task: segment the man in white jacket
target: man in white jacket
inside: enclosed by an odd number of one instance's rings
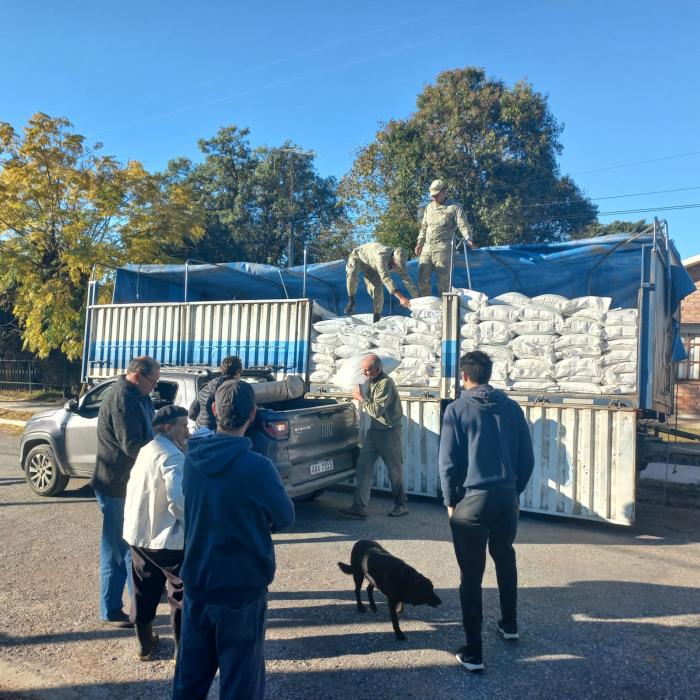
[[[177,406],[166,406],[157,411],[152,421],[155,437],[140,450],[130,474],[126,494],[123,536],[131,547],[134,594],[129,617],[136,627],[138,658],[147,661],[158,642],[158,635],[152,631],[152,624],[163,589],[166,582],[177,655],[179,645],[182,609],[183,587],[180,573],[184,552],[184,499],[182,485],[185,443],[189,436],[187,410]]]

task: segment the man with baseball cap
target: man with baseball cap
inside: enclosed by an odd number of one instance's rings
[[[151,421],[155,437],[140,450],[126,486],[123,537],[131,548],[132,571],[134,594],[132,601],[130,619],[135,625],[137,640],[137,655],[140,660],[148,660],[158,641],[158,635],[151,630],[163,589],[166,583],[176,650],[180,640],[183,589],[180,573],[184,552],[184,499],[182,487],[185,445],[189,436],[187,410],[181,406],[168,405],[158,410]]]
[[[451,254],[454,235],[458,230],[470,248],[474,247],[471,238],[471,231],[460,205],[447,200],[447,186],[442,180],[436,179],[430,185],[429,192],[432,200],[425,208],[419,235],[414,253],[419,256],[418,287],[422,296],[429,296],[432,290],[431,283],[431,276],[434,271],[437,277],[438,296],[450,290],[450,276]]]
[[[395,248],[376,242],[360,245],[353,250],[349,257],[346,267],[346,277],[348,297],[348,303],[345,309],[345,314],[352,314],[355,307],[355,299],[360,273],[364,274],[366,288],[373,303],[374,322],[378,321],[381,317],[384,303],[384,286],[397,298],[402,306],[410,308],[410,299],[397,289],[392,279],[391,273],[395,271],[404,282],[409,293],[414,297],[418,295],[418,290],[408,274],[406,267],[408,260],[408,252],[399,247]]]
[[[268,587],[274,578],[275,559],[271,533],[282,530],[294,522],[294,505],[285,490],[275,466],[269,459],[252,451],[252,441],[244,435],[255,419],[256,409],[254,390],[244,380],[228,380],[216,390],[213,407],[217,420],[217,433],[192,438],[189,443],[184,472],[185,514],[185,556],[181,573],[185,588],[182,634],[173,687],[173,700],[205,699],[218,667],[220,671],[220,696],[222,700],[244,698],[252,700],[263,698],[265,685],[264,647],[264,628]]]

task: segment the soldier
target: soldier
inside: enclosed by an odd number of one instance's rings
[[[418,285],[421,296],[429,296],[431,292],[431,276],[434,270],[437,275],[438,295],[448,291],[450,286],[450,260],[454,234],[458,229],[470,248],[475,247],[471,240],[471,231],[459,204],[447,201],[447,187],[442,180],[434,180],[431,184],[429,190],[432,200],[425,209],[415,251],[419,259]]]
[[[398,291],[392,280],[391,272],[396,271],[404,282],[411,296],[418,296],[418,290],[409,276],[406,269],[406,263],[408,259],[408,253],[403,248],[394,248],[376,242],[362,245],[354,249],[349,257],[346,269],[346,276],[348,296],[348,303],[345,309],[345,314],[351,314],[355,306],[355,299],[360,271],[364,273],[365,281],[368,293],[373,301],[374,322],[378,321],[381,317],[384,301],[384,295],[383,286],[386,286],[390,294],[394,295],[404,307],[410,308],[410,299]]]

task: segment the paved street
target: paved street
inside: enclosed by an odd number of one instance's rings
[[[470,676],[455,663],[452,653],[462,642],[457,586],[459,580],[444,509],[433,501],[412,501],[408,518],[386,518],[391,502],[376,496],[370,506],[372,517],[365,523],[338,518],[337,509],[349,500],[346,493],[325,493],[316,502],[299,504],[294,528],[277,536],[278,574],[270,593],[267,653],[269,698],[628,698],[697,698],[697,655],[700,614],[699,562],[700,510],[660,508],[652,502],[640,505],[637,526],[627,529],[523,515],[518,540],[521,642],[511,646],[496,637],[497,597],[493,567],[489,562],[485,579],[485,673]],[[0,698],[167,698],[174,665],[166,604],[160,606],[157,622],[162,641],[154,662],[135,661],[133,631],[102,628],[97,618],[99,512],[85,481],[73,481],[61,497],[46,499],[32,496],[16,466],[19,437],[0,433]],[[432,579],[444,604],[435,609],[407,607],[401,623],[409,641],[401,643],[394,640],[384,597],[378,594],[378,613],[357,614],[350,579],[339,571],[336,561],[348,561],[352,542],[362,537],[372,537]]]

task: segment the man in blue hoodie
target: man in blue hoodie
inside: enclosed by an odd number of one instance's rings
[[[264,648],[264,626],[268,586],[274,578],[275,559],[271,533],[289,526],[294,522],[294,507],[283,486],[276,468],[270,460],[252,451],[252,441],[243,435],[256,417],[255,397],[251,386],[242,380],[231,380],[221,384],[215,394],[214,406],[218,432],[190,439],[184,468],[183,489],[185,497],[185,551],[181,574],[184,585],[184,605],[180,646],[173,687],[173,700],[205,699],[218,667],[220,671],[220,696],[222,700],[263,698],[265,685]]]
[[[517,403],[489,385],[493,363],[488,355],[480,351],[467,352],[460,361],[464,389],[459,398],[447,407],[442,427],[439,456],[439,467],[444,501],[447,506],[455,551],[461,574],[460,595],[466,644],[457,651],[456,658],[469,671],[483,671],[481,630],[482,622],[482,582],[485,565],[487,545],[495,565],[500,598],[501,616],[497,629],[505,640],[519,639],[517,624],[517,572],[515,552],[513,546],[517,531],[519,508],[519,496],[529,481],[534,465],[534,457],[529,429],[522,410]]]

